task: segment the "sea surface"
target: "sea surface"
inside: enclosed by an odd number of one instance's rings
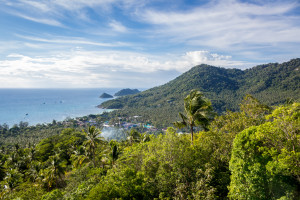
[[[7,123],[10,127],[17,124],[21,121],[30,123],[28,125],[33,125],[52,122],[53,120],[62,121],[71,116],[71,118],[85,116],[91,114],[100,114],[106,110],[97,108],[96,106],[107,100],[98,97],[104,92],[113,95],[121,89],[112,89],[0,89],[0,125]]]

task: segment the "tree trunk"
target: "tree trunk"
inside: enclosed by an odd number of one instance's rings
[[[92,153],[93,159],[92,157],[93,161],[93,166],[95,167],[96,166],[95,159],[95,149],[93,147]]]
[[[193,126],[191,124],[191,142],[193,146]]]

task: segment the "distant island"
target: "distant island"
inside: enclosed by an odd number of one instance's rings
[[[102,94],[102,96],[101,94],[99,98],[113,98],[113,96],[109,94],[105,93]]]
[[[123,89],[114,94],[116,96],[122,96],[136,94],[141,92],[137,89],[133,89],[125,88],[127,89]]]

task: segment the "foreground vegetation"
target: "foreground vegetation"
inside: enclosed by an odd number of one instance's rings
[[[37,145],[22,148],[16,144],[13,148],[2,148],[0,155],[0,199],[137,199],[282,199],[300,199],[300,138],[299,131],[300,103],[291,103],[271,108],[261,103],[253,97],[248,95],[241,103],[239,112],[227,111],[223,116],[218,116],[202,131],[195,131],[192,144],[189,133],[179,133],[175,128],[169,127],[165,134],[153,135],[142,134],[132,128],[126,139],[118,141],[114,140],[107,141],[102,138],[100,130],[92,126],[81,131],[71,128],[63,129],[60,133],[41,140]]]

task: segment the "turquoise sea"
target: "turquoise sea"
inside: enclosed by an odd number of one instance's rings
[[[99,97],[104,92],[112,95],[121,89],[107,89],[101,88],[103,89],[0,89],[0,124],[7,123],[10,127],[21,122],[19,121],[27,122],[31,125],[35,125],[39,123],[50,123],[54,120],[61,121],[69,117],[73,118],[75,117],[79,117],[91,114],[100,114],[105,110],[95,107],[108,99],[100,99]]]

